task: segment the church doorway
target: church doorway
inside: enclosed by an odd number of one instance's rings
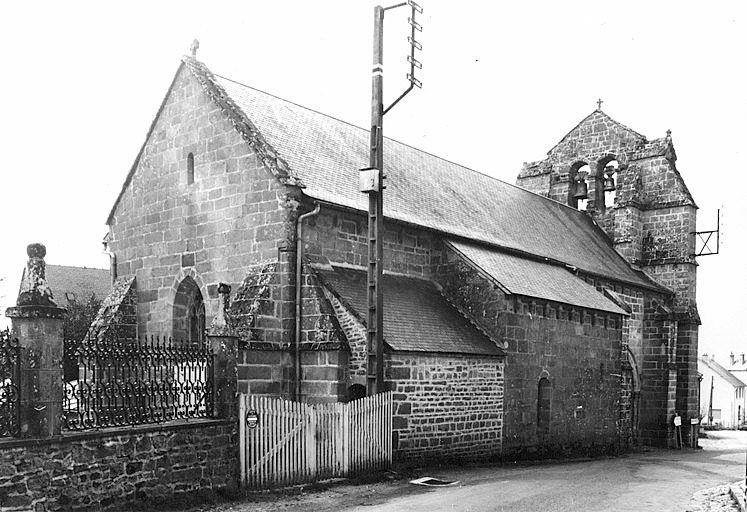
[[[174,299],[172,337],[175,342],[182,342],[194,346],[204,346],[205,338],[205,306],[203,296],[196,282],[189,275],[180,283]]]

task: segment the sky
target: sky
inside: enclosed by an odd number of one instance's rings
[[[747,1],[640,1],[540,1],[510,2],[421,0],[423,33],[419,33],[422,89],[415,89],[384,118],[384,135],[513,184],[523,162],[539,160],[601,101],[604,113],[650,139],[663,137],[670,128],[678,158],[677,166],[698,205],[698,231],[717,230],[717,210],[721,210],[720,254],[698,258],[698,303],[701,316],[700,353],[716,354],[717,362],[747,350],[747,338],[739,320],[747,308],[747,266],[741,261],[747,252],[747,216],[741,207],[745,186],[742,180],[747,136],[746,64],[747,34]],[[47,263],[108,268],[108,257],[101,253],[108,215],[181,60],[195,37],[201,42],[197,55],[213,72],[364,128],[370,126],[373,7],[380,3],[367,0],[271,1],[44,1],[0,4],[0,45],[3,49],[2,98],[0,197],[0,305],[14,303],[29,243],[40,242],[47,246]],[[386,10],[384,30],[385,104],[406,90],[408,7]]]

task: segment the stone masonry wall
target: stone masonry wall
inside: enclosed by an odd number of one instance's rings
[[[251,347],[239,351],[238,370],[238,391],[256,396],[277,397],[288,399],[295,399],[294,353],[289,347],[281,348],[255,348]],[[302,385],[300,401],[311,403],[325,403],[345,401],[347,396],[347,369],[348,351],[346,346],[332,343],[327,343],[313,347],[305,346],[301,352]]]
[[[473,460],[501,455],[504,399],[504,364],[500,358],[439,354],[392,353],[387,355],[386,379],[394,400],[393,428],[395,459],[403,461],[421,461],[431,459],[464,459]]]
[[[368,247],[366,214],[361,213],[345,212],[324,207],[319,215],[308,220],[305,230],[304,240],[306,244],[305,252],[315,259],[365,268],[367,264]],[[384,233],[384,270],[419,277],[429,277],[430,266],[440,253],[434,249],[435,238],[428,232],[386,223]]]
[[[602,315],[592,311],[516,298],[502,316],[503,337],[507,344],[506,403],[504,452],[521,454],[538,450],[542,453],[597,453],[617,449],[621,434],[620,430],[621,367],[622,334],[620,315]],[[538,383],[541,378],[549,379],[552,389],[548,432],[540,436],[537,427],[538,401]]]
[[[210,421],[196,421],[188,424],[170,425],[70,434],[48,440],[0,441],[0,509],[50,511],[118,509],[135,501],[155,504],[183,494],[196,492],[213,493],[235,489],[238,481],[238,446],[236,428],[233,423]]]
[[[233,325],[240,340],[239,387],[241,391],[258,395],[292,398],[296,397],[295,340],[290,339],[295,332],[295,289],[290,283],[295,280],[295,275],[290,278],[288,269],[296,266],[279,261],[252,265],[247,268],[247,276],[236,291],[229,309]],[[301,377],[302,386],[300,399],[315,402],[325,402],[343,397],[347,375],[348,346],[343,332],[314,270],[307,264],[303,264],[301,291],[302,313],[300,336],[300,350],[302,354]],[[334,371],[326,362],[328,357],[339,361],[342,365]],[[280,253],[288,262],[295,257],[295,252]],[[330,393],[325,397],[322,390]],[[319,354],[308,353],[319,350]]]
[[[503,343],[506,351],[503,442],[503,456],[530,456],[534,453],[596,452],[611,449],[628,433],[621,431],[627,426],[621,424],[621,398],[624,393],[620,377],[622,356],[622,319],[620,315],[609,315],[564,305],[514,296],[508,297],[455,255],[449,255],[448,263],[439,268],[438,277],[446,296],[463,310],[469,312],[471,318],[486,331]],[[552,385],[551,415],[548,434],[540,436],[538,432],[538,385],[541,378],[547,378]]]
[[[351,314],[339,298],[327,291],[327,297],[335,312],[336,316],[347,339],[349,351],[347,382],[347,387],[355,385],[367,386],[367,339],[365,326],[362,320]]]
[[[141,332],[158,334],[171,332],[174,296],[180,281],[187,276],[192,277],[199,286],[205,302],[208,326],[217,308],[217,286],[221,281],[236,286],[244,280],[246,267],[254,263],[281,259],[279,249],[289,245],[293,238],[293,226],[296,213],[298,189],[281,184],[267,168],[187,68],[183,67],[177,77],[140,157],[137,168],[116,207],[110,227],[110,247],[117,257],[118,276],[136,275],[138,284],[138,321]],[[188,169],[190,153],[194,163],[194,182],[190,183]]]
[[[661,306],[669,303],[670,299],[668,295],[638,289],[614,283],[595,277],[587,276],[586,281],[599,289],[606,288],[615,292],[630,307],[630,315],[623,320],[622,344],[629,350],[633,357],[631,370],[637,374],[637,379],[640,387],[633,390],[638,398],[632,405],[636,408],[633,416],[637,422],[631,426],[639,444],[663,446],[667,444],[667,435],[670,430],[669,425],[674,409],[668,402],[668,395],[670,391],[670,369],[680,355],[676,340],[680,338],[678,331],[678,325],[670,315],[661,313]]]

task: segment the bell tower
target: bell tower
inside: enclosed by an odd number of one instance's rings
[[[677,159],[670,130],[665,137],[652,140],[615,121],[602,111],[600,105],[560,140],[544,160],[525,164],[517,179],[517,185],[584,212],[606,233],[617,251],[632,267],[645,273],[663,292],[643,293],[642,313],[631,315],[625,341],[640,374],[651,389],[640,389],[644,399],[640,408],[640,437],[656,437],[655,424],[671,424],[654,410],[645,411],[645,403],[667,403],[667,415],[680,414],[685,422],[698,416],[697,389],[697,334],[700,320],[697,312],[695,242],[697,206],[676,166]],[[640,300],[633,291],[628,290],[630,303],[634,304]]]

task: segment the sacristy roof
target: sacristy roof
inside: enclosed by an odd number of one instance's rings
[[[384,337],[387,344],[396,351],[464,354],[498,356],[506,354],[502,349],[445,299],[433,283],[420,279],[396,275],[383,274]],[[332,267],[332,269],[316,269],[324,285],[333,293],[365,324],[367,300],[367,276],[366,271],[341,267]]]

